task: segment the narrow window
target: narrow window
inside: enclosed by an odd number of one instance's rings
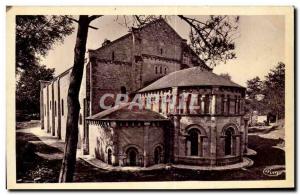
[[[162,66],[160,66],[160,74],[162,74]]]
[[[62,116],[64,115],[64,102],[62,98],[61,102]]]
[[[50,109],[51,111],[51,107],[52,103],[50,99],[50,101]]]
[[[108,154],[107,161],[110,166],[112,163],[112,150],[110,149],[108,149]]]
[[[204,108],[205,114],[209,114],[209,108],[210,104],[209,106],[210,102],[210,98],[209,95],[206,95],[205,98],[205,103]]]
[[[163,53],[163,49],[161,47],[160,52],[161,56]]]
[[[226,130],[225,135],[225,155],[232,155],[232,135],[233,137],[232,133],[232,129],[230,128]]]
[[[159,146],[155,148],[154,155],[154,160],[155,164],[157,164],[161,163],[162,151],[161,147]]]
[[[156,65],[155,69],[155,73],[158,74],[158,67]]]
[[[112,61],[116,60],[115,59],[115,54],[113,50],[112,55]]]
[[[79,123],[81,126],[82,122],[82,114],[80,112],[79,119]]]
[[[189,134],[187,138],[187,143],[189,148],[188,155],[193,156],[198,156],[199,154],[199,145],[198,138],[199,136],[196,130],[194,129],[192,129],[189,133]]]
[[[165,74],[167,74],[167,68],[165,68],[164,71]]]
[[[125,95],[127,91],[126,92],[126,87],[122,86],[121,85],[121,89],[119,90],[121,90],[121,94],[124,95]],[[124,101],[124,98],[126,97],[122,96],[121,95],[121,99],[119,100]]]

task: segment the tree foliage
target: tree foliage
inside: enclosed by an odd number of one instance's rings
[[[277,118],[283,118],[285,113],[285,64],[281,62],[279,62],[275,69],[271,70],[266,77],[266,79],[264,82],[264,89],[263,94],[264,92],[265,98],[264,99],[271,111],[276,114]]]
[[[29,70],[28,67],[20,76],[16,86],[16,109],[19,110],[26,110],[26,112],[31,113],[39,113],[40,111],[40,84],[39,80],[43,80],[48,81],[53,79],[54,69],[49,69],[44,66],[40,66],[34,65],[36,66],[32,66]]]
[[[231,80],[231,75],[230,77],[229,73],[222,73],[218,76],[220,76],[228,80]]]
[[[190,45],[191,47],[207,65],[213,68],[221,62],[227,63],[225,61],[236,58],[235,47],[235,40],[239,34],[238,30],[239,22],[239,16],[234,17],[232,16],[219,16],[212,15],[208,19],[201,21],[194,18],[190,18],[185,16],[178,16],[189,24],[191,28],[190,33]]]
[[[262,114],[267,114],[271,113],[277,116],[277,118],[284,118],[285,102],[285,64],[280,61],[275,68],[270,70],[270,71],[263,81],[258,77],[252,79],[247,81],[247,89],[246,91],[248,98],[246,102],[246,110],[250,112],[255,110]]]
[[[52,47],[56,42],[63,42],[64,37],[72,33],[74,29],[72,22],[68,17],[64,16],[59,16],[51,15],[53,16],[35,15],[20,15],[16,17],[16,70],[23,70],[29,68],[30,66],[34,66],[38,65],[41,56],[45,56]]]

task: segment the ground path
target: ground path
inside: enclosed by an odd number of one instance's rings
[[[74,180],[77,182],[91,182],[134,181],[165,181],[204,180],[246,180],[269,179],[284,179],[285,173],[275,177],[266,176],[263,172],[264,169],[276,165],[284,168],[284,163],[285,155],[282,144],[284,137],[280,137],[272,136],[272,133],[278,135],[282,135],[282,130],[275,131],[264,134],[249,134],[249,147],[257,151],[257,155],[249,157],[254,161],[253,166],[246,168],[235,170],[216,170],[212,171],[204,170],[187,170],[183,167],[175,167],[150,170],[133,171],[129,170],[120,172],[112,170],[108,171],[94,166],[81,159],[77,159],[76,170]],[[29,125],[20,124],[20,128],[16,130],[17,146],[17,178],[18,182],[57,182],[63,153],[64,143],[43,132],[37,122]]]

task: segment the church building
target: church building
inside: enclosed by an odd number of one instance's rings
[[[146,167],[156,164],[168,163],[204,166],[216,166],[233,164],[243,162],[243,156],[247,152],[248,134],[247,121],[244,117],[244,108],[245,88],[214,73],[193,51],[187,44],[165,20],[159,19],[140,28],[132,28],[129,33],[113,41],[105,41],[100,48],[93,50],[88,50],[80,92],[80,105],[78,149],[82,150],[83,155],[89,155],[113,166],[141,166]],[[71,68],[50,81],[41,81],[40,101],[42,129],[59,139],[65,140],[67,113],[67,95]],[[117,94],[121,94],[129,100],[116,103]],[[100,107],[101,102],[109,108]],[[139,97],[138,103],[133,97]]]

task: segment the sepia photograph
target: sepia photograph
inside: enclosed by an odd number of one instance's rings
[[[253,7],[217,8],[208,9],[200,8],[176,10],[161,7],[152,12],[144,8],[134,8],[126,13],[122,8],[93,8],[87,13],[88,8],[53,8],[7,7],[8,32],[11,37],[8,43],[8,57],[15,66],[10,66],[11,77],[6,78],[11,91],[9,113],[7,130],[8,180],[9,188],[50,189],[55,189],[56,184],[63,184],[58,189],[66,185],[68,189],[116,189],[120,188],[133,189],[145,188],[149,189],[262,188],[294,188],[294,114],[293,7],[272,7],[257,8]]]

